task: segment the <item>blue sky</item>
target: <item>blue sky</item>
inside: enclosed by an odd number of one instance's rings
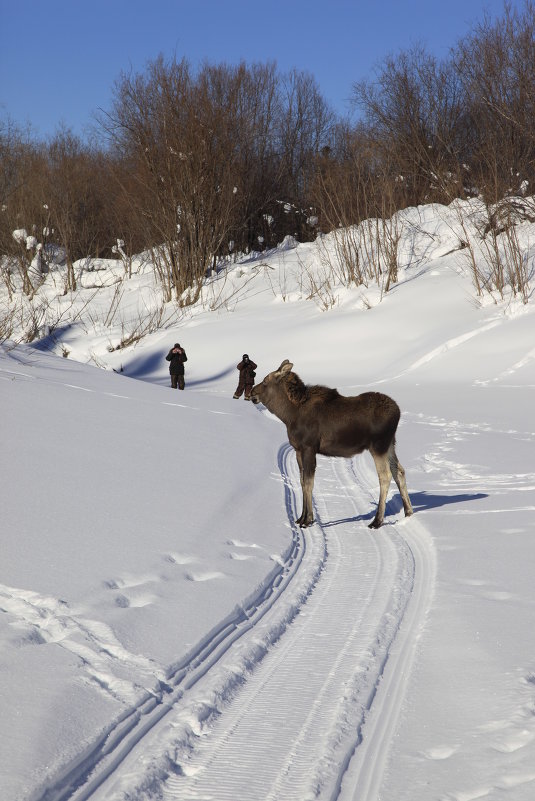
[[[254,0],[55,0],[0,0],[0,118],[8,117],[20,125],[30,123],[37,137],[52,136],[60,123],[83,136],[97,109],[109,109],[114,81],[122,71],[143,71],[147,62],[159,56],[185,58],[195,67],[205,61],[212,63],[260,62],[275,61],[282,72],[295,68],[313,74],[323,95],[340,114],[348,113],[353,82],[372,76],[374,68],[385,56],[420,43],[441,58],[488,11],[492,18],[503,13],[503,0],[322,0],[271,0],[265,3]],[[517,0],[513,5],[523,9],[523,0]]]

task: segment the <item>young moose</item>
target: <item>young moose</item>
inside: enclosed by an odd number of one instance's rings
[[[398,460],[395,450],[395,435],[400,417],[400,409],[392,398],[377,392],[368,392],[352,397],[341,396],[337,390],[321,386],[306,386],[292,370],[293,364],[285,359],[278,369],[266,376],[261,383],[253,387],[251,399],[255,404],[261,402],[286,425],[289,442],[295,450],[300,473],[303,501],[302,514],[296,522],[303,528],[313,523],[312,495],[317,454],[340,457],[350,457],[367,449],[373,457],[379,478],[380,492],[378,507],[370,528],[379,528],[383,523],[387,492],[392,476],[400,492],[406,517],[413,513],[405,481],[405,472]]]

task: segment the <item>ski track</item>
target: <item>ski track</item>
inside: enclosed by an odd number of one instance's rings
[[[367,529],[377,501],[377,478],[373,466],[360,456],[352,460],[319,458],[315,491],[316,525],[303,531],[294,524],[301,496],[294,451],[287,443],[278,453],[293,541],[285,558],[249,603],[233,612],[161,680],[60,777],[33,797],[32,801],[144,801],[157,798],[161,801],[215,799],[219,801],[307,801],[314,798],[349,801],[374,801],[377,797],[410,673],[417,640],[431,600],[435,574],[434,553],[427,532],[417,518],[403,519],[398,493],[388,502],[386,523],[379,531]],[[310,652],[314,652],[313,671],[302,672],[301,666],[311,664]]]

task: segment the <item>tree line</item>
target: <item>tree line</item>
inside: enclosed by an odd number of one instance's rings
[[[533,2],[526,0],[521,10],[506,4],[501,18],[493,21],[487,16],[451,49],[448,58],[440,60],[420,46],[384,58],[372,79],[353,84],[353,104],[359,112],[356,123],[334,113],[311,75],[297,70],[282,74],[275,64],[204,65],[195,71],[187,61],[156,59],[141,73],[122,74],[115,83],[111,107],[97,119],[99,136],[90,143],[63,129],[45,143],[6,121],[0,123],[0,253],[10,256],[26,279],[25,291],[32,292],[32,279],[24,270],[37,251],[44,271],[58,244],[66,265],[65,291],[76,288],[75,260],[87,257],[127,256],[145,251],[157,270],[166,299],[195,300],[206,274],[232,255],[272,247],[290,235],[300,241],[371,218],[385,218],[408,206],[480,195],[489,206],[508,196],[535,193],[535,8]]]

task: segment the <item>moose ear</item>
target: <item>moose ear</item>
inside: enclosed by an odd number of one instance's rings
[[[276,372],[281,375],[283,375],[291,371],[293,367],[293,364],[287,359],[285,359],[281,364],[279,368]]]

